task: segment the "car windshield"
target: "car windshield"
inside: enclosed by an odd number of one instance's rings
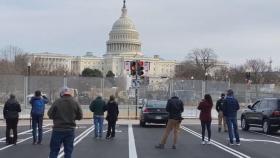
[[[280,98],[277,102],[278,106],[278,110],[280,111]]]
[[[146,107],[151,108],[165,108],[166,107],[166,103],[168,102],[164,101],[148,101]]]

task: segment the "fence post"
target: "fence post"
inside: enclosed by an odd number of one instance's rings
[[[27,78],[28,77],[24,76],[24,81],[23,79],[24,85],[23,83],[24,87],[24,96],[23,97],[25,110],[27,107],[27,94],[28,96],[27,91],[28,87],[27,89],[28,85],[27,87]]]
[[[205,81],[202,81],[202,94],[201,98],[203,98],[206,92],[206,86]]]

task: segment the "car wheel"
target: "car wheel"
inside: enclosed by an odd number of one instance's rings
[[[241,120],[241,126],[242,130],[247,131],[248,131],[250,127],[249,126],[245,118],[243,117]]]
[[[271,133],[271,129],[270,124],[268,120],[264,120],[263,123],[263,132],[267,134],[270,134]]]
[[[140,125],[141,127],[145,127],[146,123],[145,121],[141,121],[140,119]]]

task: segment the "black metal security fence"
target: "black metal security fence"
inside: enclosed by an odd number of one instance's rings
[[[87,116],[91,117],[92,114],[88,111],[88,106],[93,99],[98,95],[102,95],[106,101],[110,95],[115,95],[119,104],[121,111],[121,115],[124,117],[133,117],[140,111],[136,108],[142,105],[145,100],[167,100],[171,95],[174,92],[181,98],[186,106],[190,107],[191,111],[195,111],[192,107],[197,105],[201,100],[205,93],[211,94],[214,102],[219,98],[221,93],[225,93],[227,89],[232,88],[236,97],[242,105],[246,105],[255,101],[259,98],[268,97],[280,97],[280,87],[273,85],[261,85],[233,84],[229,82],[194,80],[183,80],[168,78],[149,78],[149,82],[144,82],[139,85],[137,92],[137,106],[135,105],[136,101],[135,93],[136,87],[131,87],[131,78],[127,77],[107,78],[82,77],[76,76],[62,76],[58,77],[54,76],[31,76],[9,75],[0,75],[0,109],[2,112],[3,105],[8,98],[10,94],[15,94],[23,109],[22,117],[26,117],[30,111],[30,107],[28,100],[33,94],[35,90],[41,90],[43,94],[49,98],[50,102],[47,108],[50,106],[53,101],[60,97],[60,91],[62,87],[66,86],[74,89],[75,94],[75,98],[82,106]],[[187,114],[196,116],[197,112],[186,112]]]

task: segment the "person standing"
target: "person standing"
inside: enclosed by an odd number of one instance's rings
[[[41,91],[37,90],[34,94],[34,97],[31,98],[30,103],[32,107],[31,109],[32,127],[33,141],[33,145],[37,144],[41,144],[42,140],[43,131],[42,127],[43,123],[43,120],[45,108],[45,104],[49,103],[48,102],[48,98],[45,96],[43,95],[42,97]],[[38,129],[38,141],[37,138],[37,127]]]
[[[102,138],[103,129],[104,113],[106,110],[106,104],[104,100],[102,98],[100,94],[96,99],[92,101],[89,108],[90,108],[90,109],[93,113],[93,117],[95,128],[95,138]]]
[[[204,99],[199,103],[198,110],[200,110],[200,117],[199,117],[201,122],[202,132],[202,144],[210,144],[211,136],[211,122],[212,120],[211,113],[213,105],[213,102],[211,96],[208,94],[207,93],[204,97]],[[207,128],[208,137],[208,141],[205,142],[205,129]]]
[[[216,103],[216,110],[218,113],[218,132],[221,132],[222,126],[223,123],[224,131],[225,132],[227,132],[226,118],[225,117],[223,114],[223,105],[225,97],[225,94],[223,93],[222,92],[221,97]]]
[[[108,122],[108,127],[107,132],[106,139],[114,138],[115,136],[115,130],[116,122],[118,118],[119,111],[118,107],[118,103],[115,101],[115,97],[112,95],[111,95],[109,100],[107,104],[107,114],[106,119]]]
[[[223,113],[226,118],[228,130],[229,138],[230,140],[229,145],[234,145],[233,142],[233,137],[237,138],[236,139],[236,145],[240,145],[239,132],[238,133],[237,116],[237,112],[240,108],[239,104],[237,100],[238,99],[235,99],[233,90],[229,89],[227,92],[227,96],[225,99],[223,109]]]
[[[182,101],[176,95],[176,93],[173,93],[171,99],[169,99],[167,103],[166,110],[169,114],[169,119],[162,138],[160,143],[159,144],[155,146],[155,148],[160,149],[164,149],[169,133],[173,130],[174,134],[173,141],[172,149],[176,149],[176,147],[178,135],[180,124],[182,120],[182,113],[184,110],[184,106]]]
[[[83,117],[82,109],[81,108],[77,101],[76,102],[72,96],[72,92],[70,88],[64,88],[61,94],[61,98],[57,99],[52,105],[48,111],[48,114],[49,118],[53,120],[53,129],[50,144],[50,151],[49,158],[58,158],[56,157],[58,156],[62,142],[64,146],[64,150],[65,158],[71,158],[74,146],[75,130],[76,125],[75,120],[81,120]]]
[[[11,144],[15,144],[16,146],[17,140],[17,129],[19,114],[20,111],[21,113],[21,109],[20,105],[16,99],[15,95],[11,94],[9,99],[6,102],[4,106],[3,111],[4,118],[6,121],[6,143],[7,145]],[[10,132],[11,128],[13,132],[13,139],[10,135]]]

